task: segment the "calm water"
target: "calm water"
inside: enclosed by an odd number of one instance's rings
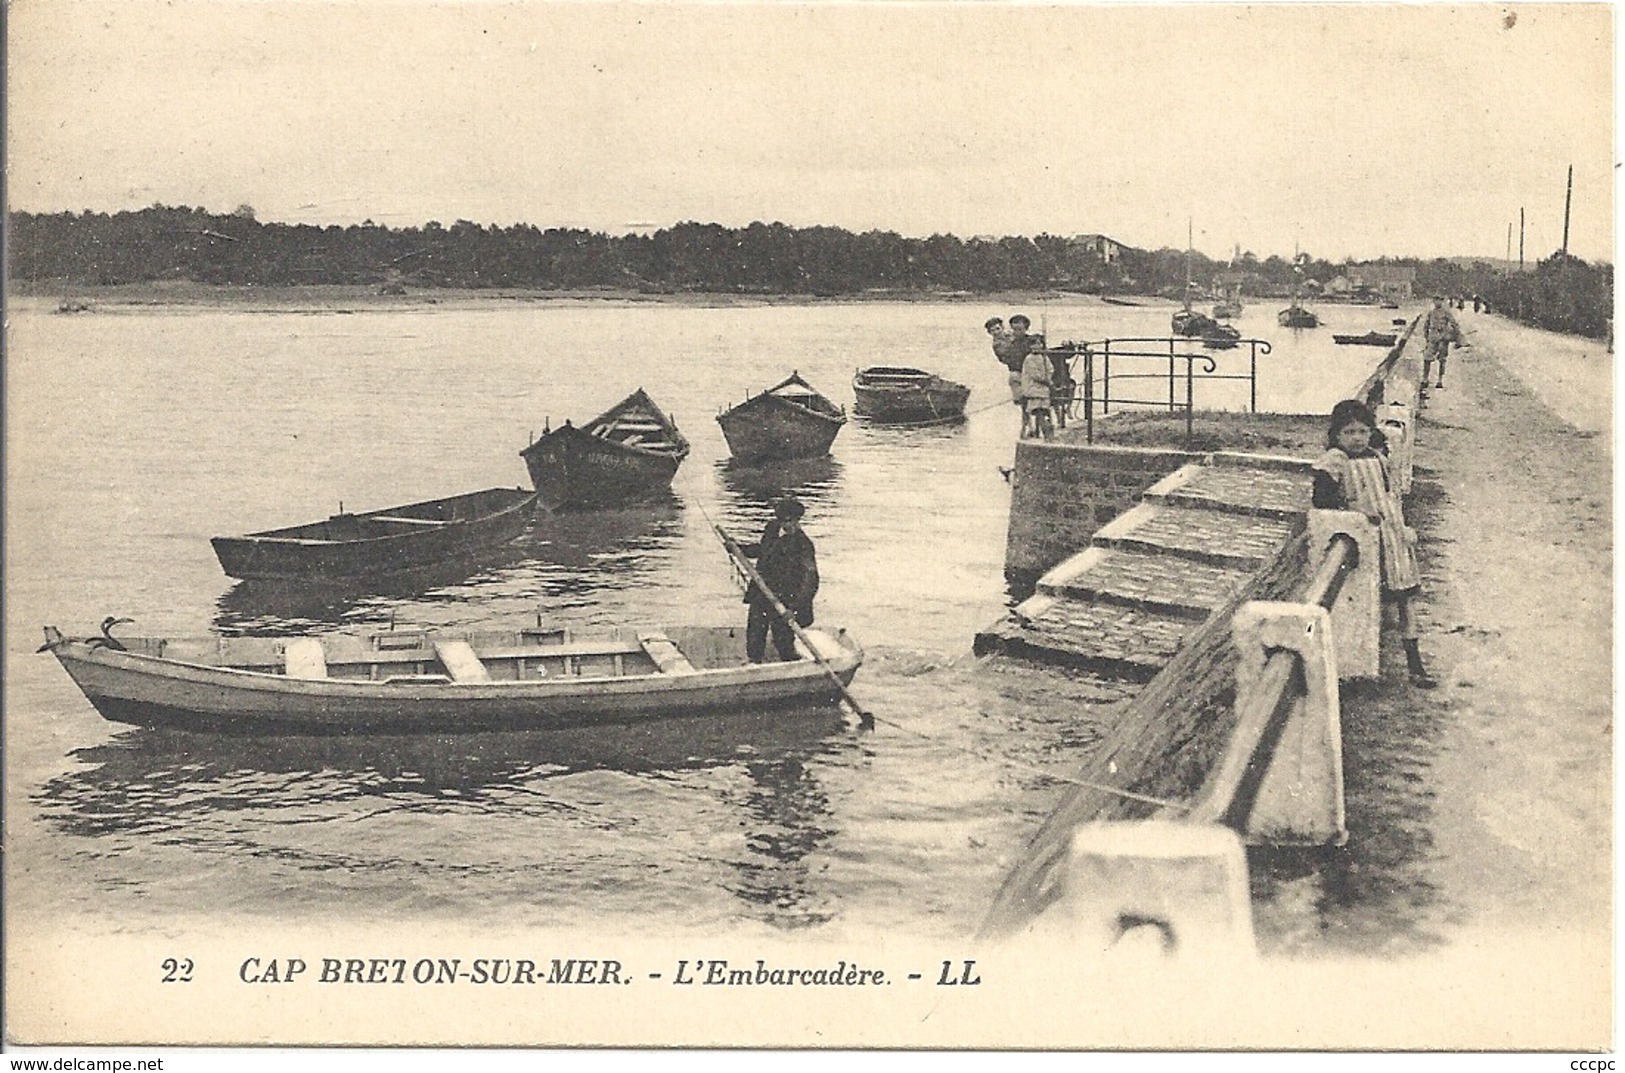
[[[971,635],[1006,606],[1002,569],[1008,490],[996,467],[1009,463],[1017,418],[979,325],[995,308],[969,303],[722,308],[492,302],[390,309],[260,312],[160,307],[55,317],[50,301],[13,307],[7,342],[7,900],[18,919],[49,909],[115,914],[135,927],[178,912],[554,925],[589,920],[632,931],[673,927],[829,934],[880,927],[924,937],[968,934],[1010,862],[1065,788],[1060,782],[1102,732],[1129,686],[969,659]],[[744,610],[709,521],[753,535],[784,491],[804,498],[823,573],[818,621],[850,629],[870,654],[854,685],[883,723],[861,736],[836,711],[754,713],[607,732],[336,739],[230,739],[123,727],[101,720],[51,658],[34,654],[44,622],[82,633],[111,613],[135,618],[132,634],[406,625],[742,623]],[[529,483],[517,452],[548,421],[589,418],[640,385],[674,415],[694,445],[668,502],[634,510],[539,520],[521,540],[478,564],[356,591],[307,592],[235,582],[220,573],[207,538],[493,486]],[[973,385],[970,420],[956,427],[899,431],[848,424],[828,460],[762,470],[730,467],[714,414],[795,370],[847,406],[854,367],[881,362],[922,365]],[[1365,332],[1394,313],[1330,308],[1328,328],[1295,336],[1273,326],[1275,303],[1251,310],[1238,327],[1276,342],[1260,369],[1263,409],[1321,412],[1361,382],[1383,351],[1332,346],[1329,327]],[[1169,307],[1130,309],[1080,303],[1027,309],[1057,340],[1165,333]],[[1243,387],[1199,395],[1199,404],[1244,404]]]

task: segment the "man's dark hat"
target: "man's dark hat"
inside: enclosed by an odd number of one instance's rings
[[[781,521],[796,521],[801,519],[805,513],[805,507],[796,497],[785,497],[777,502],[774,507],[774,516]]]

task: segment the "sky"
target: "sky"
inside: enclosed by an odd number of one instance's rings
[[[1020,4],[999,2],[637,3],[213,0],[11,0],[7,62],[9,208],[36,212],[136,210],[158,202],[226,212],[249,204],[261,221],[414,226],[431,221],[583,227],[617,233],[691,220],[741,226],[757,221],[895,231],[909,236],[1104,233],[1135,247],[1195,247],[1210,256],[1306,252],[1318,257],[1506,255],[1518,256],[1520,208],[1529,261],[1561,246],[1566,170],[1575,169],[1570,252],[1590,260],[1614,258],[1613,13],[1607,5]]]

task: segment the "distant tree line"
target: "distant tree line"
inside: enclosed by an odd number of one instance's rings
[[[960,238],[946,233],[915,239],[894,233],[756,222],[742,228],[687,222],[645,234],[612,235],[584,229],[429,222],[421,227],[261,223],[250,205],[222,215],[197,208],[156,205],[132,213],[11,213],[9,277],[14,281],[101,285],[183,280],[222,285],[360,284],[394,287],[521,288],[548,290],[608,288],[655,293],[683,292],[847,296],[873,292],[982,294],[1009,290],[1067,290],[1084,293],[1183,294],[1190,280],[1206,291],[1223,272],[1245,295],[1281,295],[1310,280],[1326,283],[1352,266],[1301,255],[1293,259],[1244,253],[1227,262],[1183,250],[1118,247],[1106,258],[1095,244],[1055,235]],[[1486,263],[1384,259],[1365,263],[1414,267],[1419,291],[1487,295],[1499,309],[1525,309],[1532,323],[1594,335],[1604,331],[1612,308],[1612,265],[1592,266],[1565,256],[1542,262],[1531,275],[1510,277]]]

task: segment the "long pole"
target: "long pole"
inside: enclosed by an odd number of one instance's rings
[[[712,526],[732,559],[749,581],[755,585],[767,598],[774,611],[786,623],[814,660],[829,677],[843,698],[866,728],[873,725],[874,716],[857,701],[802,628],[791,611],[784,606],[763,579],[739,546],[719,524]]]
[[[1519,234],[1519,270],[1521,274],[1524,270],[1525,236],[1525,212],[1523,207],[1520,207]]]
[[[1572,186],[1573,168],[1572,164],[1568,167],[1567,188],[1565,202],[1564,223],[1562,249],[1563,255],[1567,255],[1569,236],[1570,212],[1572,200]]]

